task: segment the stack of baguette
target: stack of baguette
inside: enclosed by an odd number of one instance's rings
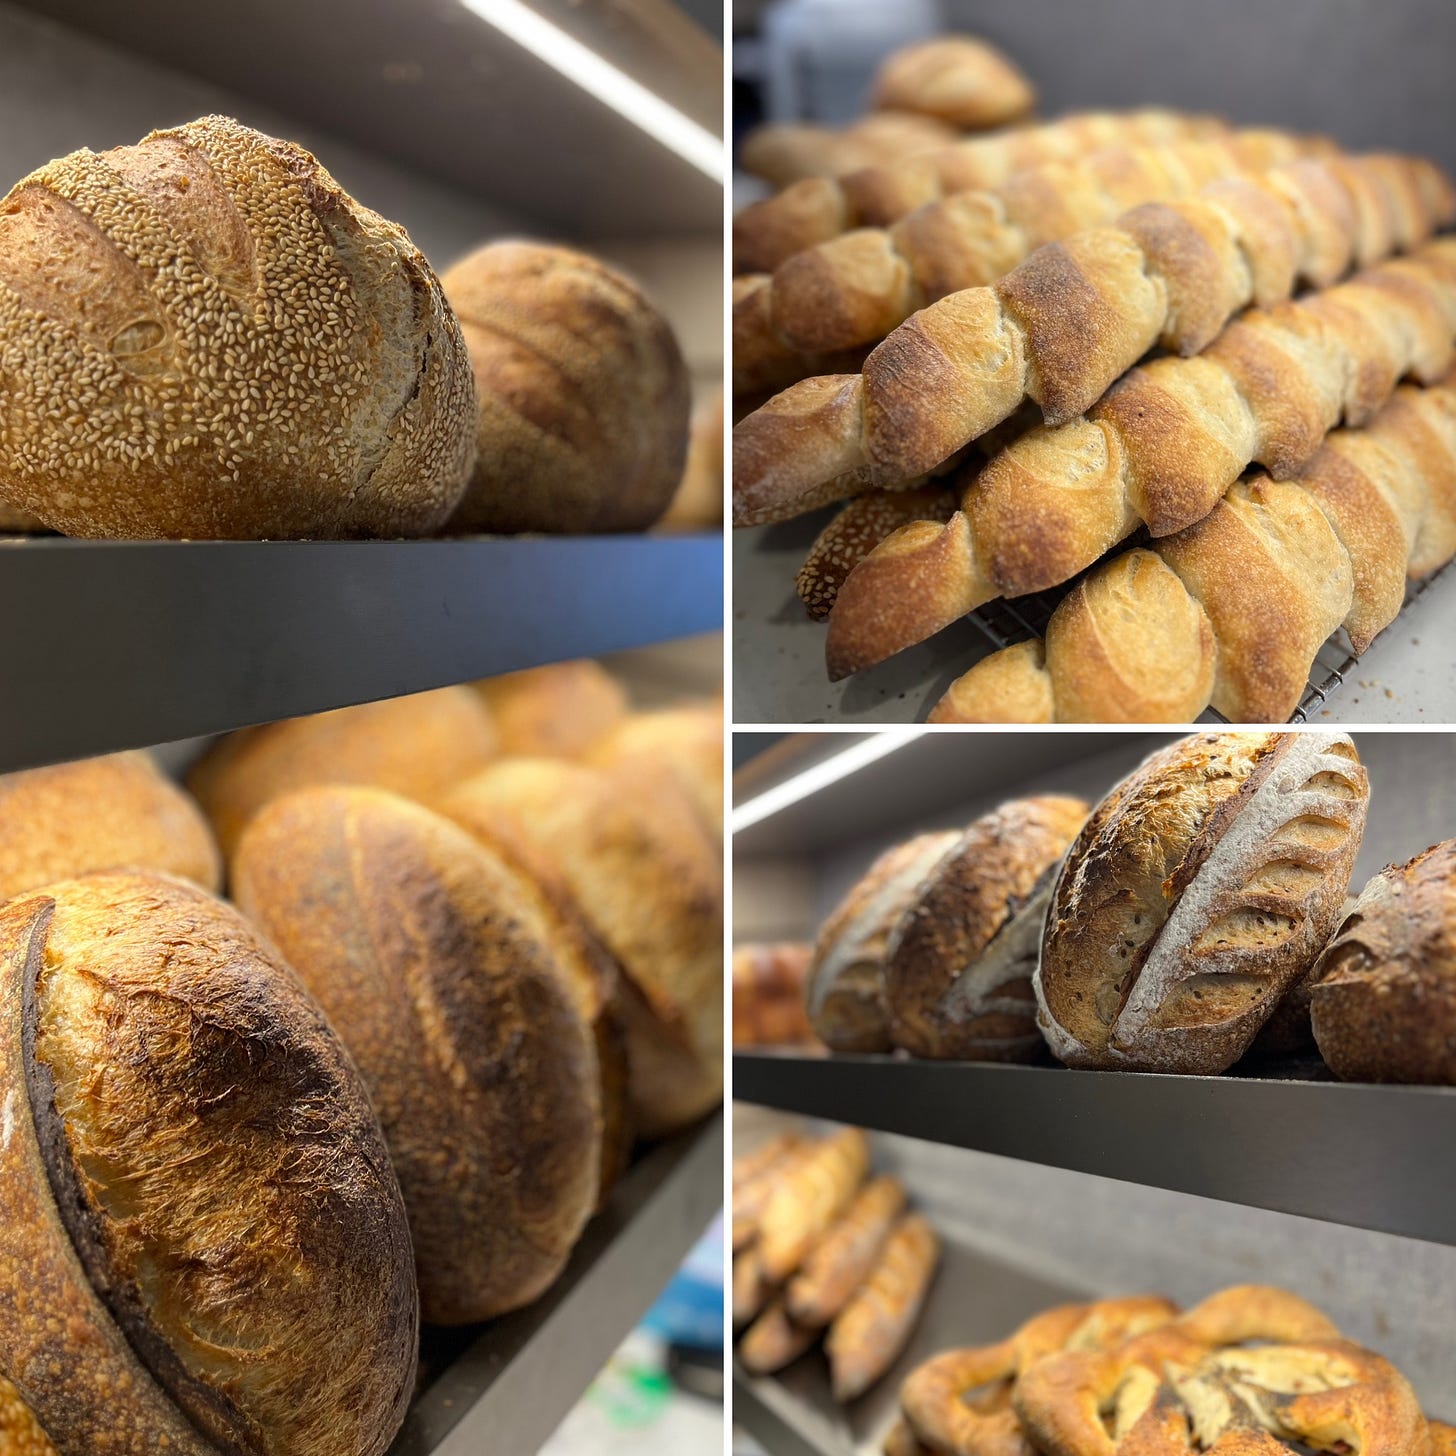
[[[1326,138],[1232,129],[1204,119],[1157,112],[1075,118],[788,190],[741,213],[735,224],[735,387],[741,406],[733,440],[733,511],[739,527],[778,521],[843,502],[807,555],[797,586],[810,615],[827,619],[826,666],[832,680],[872,668],[993,600],[1067,588],[1043,641],[1017,644],[975,665],[934,706],[932,721],[1188,721],[1210,706],[1232,721],[1282,722],[1298,707],[1318,648],[1342,627],[1357,655],[1395,618],[1406,590],[1456,555],[1456,240],[1438,235],[1456,222],[1456,187],[1422,157],[1344,153]],[[1097,562],[1138,531],[1151,541]]]
[[[243,731],[215,743],[191,771],[192,798],[136,753],[0,777],[0,1432],[3,1449],[76,1455],[275,1450],[303,1456],[382,1456],[399,1428],[415,1383],[419,1324],[472,1324],[527,1305],[549,1288],[625,1168],[634,1142],[680,1130],[718,1105],[722,1090],[721,707],[715,702],[639,714],[601,666],[584,661]]]
[[[905,1189],[892,1177],[869,1178],[869,1144],[862,1131],[850,1127],[816,1142],[787,1133],[736,1159],[733,1170],[732,1229],[733,1250],[732,1309],[735,1328],[747,1326],[738,1343],[738,1360],[755,1375],[779,1370],[822,1340],[836,1400],[853,1401],[877,1382],[892,1365],[912,1333],[939,1260],[939,1239],[924,1216],[906,1210]]]
[[[885,1456],[971,1456],[984,1452],[1039,1451],[1064,1456],[1104,1456],[1153,1450],[1360,1450],[1370,1456],[1425,1456],[1450,1449],[1456,1430],[1426,1416],[1411,1385],[1390,1362],[1344,1338],[1324,1313],[1292,1293],[1270,1286],[1246,1285],[1224,1289],[1185,1311],[1157,1296],[1131,1296],[1053,1308],[1033,1317],[997,1344],[949,1350],[922,1364],[904,1380],[900,1393],[901,1416],[884,1441]]]

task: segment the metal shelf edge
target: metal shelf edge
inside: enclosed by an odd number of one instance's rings
[[[1134,1183],[1449,1245],[1456,1244],[1456,1176],[1446,1155],[1456,1123],[1456,1088],[1390,1086],[1263,1079],[1098,1072],[982,1063],[913,1061],[886,1056],[808,1057],[743,1051],[734,1055],[735,1098],[872,1129]]]

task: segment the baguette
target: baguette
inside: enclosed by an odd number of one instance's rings
[[[1000,50],[981,39],[967,35],[943,35],[929,41],[900,48],[883,60],[872,83],[871,104],[877,110],[890,110],[929,116],[969,132],[1015,122],[1032,111],[1037,96],[1029,80]]]
[[[769,1298],[770,1287],[764,1277],[757,1251],[750,1247],[735,1253],[732,1266],[731,1303],[733,1325],[736,1329],[747,1324],[759,1315]]]
[[[1316,654],[1330,633],[1342,623],[1358,656],[1401,610],[1406,580],[1424,577],[1456,555],[1456,375],[1430,388],[1402,386],[1365,430],[1335,430],[1305,470],[1280,484],[1261,476],[1234,485],[1206,519],[1181,532],[1116,556],[1082,578],[1052,614],[1044,643],[1024,643],[990,655],[953,683],[931,714],[933,722],[1192,722],[1210,703],[1229,721],[1276,722],[1288,719],[1304,693]]]
[[[800,1324],[815,1329],[829,1324],[868,1277],[906,1200],[904,1187],[893,1177],[878,1177],[864,1186],[846,1211],[817,1242],[785,1290],[785,1303],[791,1317]]]
[[[755,1374],[767,1374],[786,1366],[808,1350],[818,1338],[818,1330],[795,1324],[788,1314],[782,1299],[775,1299],[760,1315],[740,1340],[738,1348],[739,1359],[747,1370]]]
[[[1085,229],[1105,226],[1133,207],[1185,197],[1218,180],[1287,166],[1303,156],[1329,150],[1329,143],[1274,131],[1247,131],[1220,138],[1138,147],[1118,147],[1021,171],[1000,188],[968,192],[919,208],[888,229],[858,229],[798,253],[781,264],[758,292],[744,290],[742,307],[734,306],[733,329],[736,391],[784,387],[792,371],[783,351],[814,358],[876,343],[918,309],[962,289],[988,285],[1018,265],[1037,248]],[[760,373],[752,363],[759,358],[768,361]],[[815,371],[801,366],[799,378]]]
[[[790,1137],[777,1150],[777,1154],[756,1172],[747,1175],[733,1187],[731,1209],[732,1247],[735,1252],[749,1247],[757,1240],[763,1213],[775,1191],[788,1173],[818,1145],[807,1145],[803,1140],[795,1135]]]
[[[0,341],[5,419],[0,444],[0,504],[33,514],[54,529],[85,537],[234,538],[422,536],[440,529],[462,496],[475,454],[476,395],[461,330],[427,261],[402,229],[357,203],[306,150],[213,115],[100,154],[83,149],[50,163],[16,184],[0,209]]]
[[[900,159],[795,182],[777,195],[741,210],[733,220],[733,266],[735,274],[771,271],[793,254],[859,226],[886,226],[925,203],[959,192],[1000,186],[1017,171],[1051,161],[1071,158],[1110,146],[1149,144],[1224,135],[1231,129],[1224,121],[1154,108],[1124,112],[1079,113],[1037,126],[1013,128],[993,136],[965,139],[916,157],[903,152]]]
[[[884,1375],[906,1345],[939,1261],[940,1241],[928,1220],[914,1212],[901,1219],[890,1234],[868,1279],[834,1320],[824,1340],[834,1398],[843,1404],[857,1398]]]
[[[862,1130],[847,1127],[808,1150],[776,1183],[764,1207],[759,1221],[757,1245],[765,1277],[775,1284],[783,1283],[800,1265],[807,1252],[851,1202],[868,1169],[868,1142]]]
[[[1441,238],[1407,258],[1389,262],[1297,302],[1252,312],[1232,325],[1199,358],[1161,358],[1128,373],[1086,417],[1066,425],[1034,429],[1001,452],[964,488],[961,511],[944,527],[922,522],[902,529],[875,549],[844,581],[831,616],[826,652],[830,677],[839,678],[884,660],[995,597],[1025,595],[1069,580],[1144,522],[1155,538],[1183,530],[1209,514],[1252,460],[1260,461],[1277,480],[1302,470],[1340,419],[1357,428],[1368,423],[1406,375],[1433,384],[1451,368],[1456,330],[1456,238]]]
[[[1031,397],[1051,425],[1066,424],[1085,411],[1156,342],[1184,356],[1203,350],[1236,312],[1252,301],[1265,307],[1289,298],[1297,278],[1324,287],[1353,263],[1370,264],[1396,249],[1419,245],[1456,214],[1456,191],[1437,168],[1415,158],[1371,156],[1307,159],[1288,169],[1215,182],[1196,196],[1132,209],[1111,226],[1086,230],[1041,248],[992,286],[953,292],[892,331],[868,356],[861,374],[804,380],[745,417],[734,429],[734,524],[749,525],[799,514],[808,503],[903,485],[937,467]]]

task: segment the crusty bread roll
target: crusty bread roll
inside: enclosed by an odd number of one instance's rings
[[[83,150],[51,163],[15,185],[0,211],[0,392],[7,404],[0,453],[0,499],[69,534],[92,537],[327,537],[424,535],[442,526],[464,491],[474,451],[475,391],[461,334],[430,267],[402,229],[354,202],[308,152],[222,117],[209,117],[100,155]]]
[[[382,1456],[402,1422],[415,1379],[418,1307],[405,1206],[361,1078],[318,1007],[268,943],[232,908],[179,880],[109,873],[63,882],[13,901],[0,912],[0,1269],[0,1360],[63,1456],[216,1456],[223,1450],[245,1456]]]
[[[721,861],[696,821],[674,796],[655,801],[647,791],[629,792],[600,771],[564,760],[513,758],[491,765],[446,796],[439,807],[471,833],[510,854],[522,853],[561,881],[620,968],[633,1117],[643,1136],[657,1136],[688,1124],[720,1103],[723,1084],[723,897]]]
[[[325,784],[356,784],[385,789],[427,803],[490,762],[500,745],[488,711],[479,696],[466,687],[451,687],[238,730],[213,745],[189,772],[186,783],[209,817],[225,856],[230,858],[249,819],[272,799],[297,789]]]
[[[890,933],[926,875],[959,838],[954,830],[921,835],[882,853],[824,922],[817,937],[808,990],[809,1017],[817,1034],[831,1049],[847,1052],[882,1052],[893,1046],[883,991],[882,966]]]
[[[721,527],[724,515],[724,392],[720,385],[709,401],[693,412],[687,460],[682,478],[667,510],[658,523],[662,527],[686,530]]]
[[[964,130],[978,130],[1020,120],[1036,106],[1036,92],[1026,77],[1005,54],[984,40],[967,35],[945,35],[923,43],[903,47],[886,58],[875,75],[872,94],[873,107],[929,116]]]
[[[13,1384],[0,1376],[0,1456],[60,1456],[31,1410]]]
[[[757,128],[745,137],[740,148],[740,166],[779,189],[810,178],[830,178],[875,165],[891,164],[954,144],[959,134],[955,128],[928,116],[885,110],[866,116],[841,129],[810,123],[770,123]]]
[[[609,773],[651,780],[665,786],[670,785],[686,796],[714,837],[721,840],[724,826],[724,710],[722,698],[711,698],[677,707],[631,714],[587,753],[587,761]]]
[[[1013,800],[977,819],[925,874],[892,930],[881,972],[893,1042],[920,1057],[1023,1062],[1043,1053],[1031,983],[1056,870],[1087,816],[1090,805],[1063,795]]]
[[[142,752],[126,752],[0,775],[0,902],[50,883],[97,871],[129,868],[178,875],[215,892],[221,885],[221,860],[209,826],[193,800],[158,770],[150,756]]]
[[[597,662],[580,658],[478,680],[473,686],[484,698],[497,732],[502,754],[578,758],[608,733],[628,714],[628,698],[622,684]]]
[[[541,892],[456,825],[397,796],[372,789],[335,787],[306,790],[274,801],[251,822],[231,864],[237,905],[272,939],[318,1000],[364,1075],[400,1181],[413,1239],[423,1319],[431,1324],[462,1324],[490,1318],[533,1301],[556,1279],[596,1202],[602,1143],[600,1084],[592,1037],[572,983],[595,974]]]
[[[734,1046],[803,1045],[814,1040],[805,1005],[805,988],[812,951],[808,945],[793,943],[743,945],[735,948],[732,957],[732,1040]]]
[[[1152,755],[1098,805],[1069,852],[1056,881],[1034,984],[1042,1029],[1055,1055],[1071,1066],[1217,1075],[1241,1056],[1291,985],[1311,966],[1336,924],[1367,814],[1368,778],[1348,735],[1310,730],[1299,732],[1225,732],[1187,737]]]
[[[593,257],[568,249],[523,241],[488,245],[458,262],[442,276],[446,293],[460,318],[479,392],[478,454],[468,488],[449,525],[455,531],[584,533],[644,530],[664,513],[682,476],[686,459],[690,408],[689,378],[677,343],[668,323],[634,283]]]
[[[1401,865],[1388,867],[1369,881],[1309,975],[1310,1016],[1317,1045],[1327,1064],[1344,1080],[1456,1085],[1456,840],[1446,840]]]

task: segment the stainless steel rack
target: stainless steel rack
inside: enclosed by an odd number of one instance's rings
[[[567,1270],[547,1294],[527,1308],[476,1330],[426,1332],[423,1358],[425,1380],[389,1456],[475,1456],[481,1452],[534,1452],[559,1424],[623,1338],[641,1318],[721,1204],[724,1139],[722,1113],[653,1149],[630,1170],[575,1250]]]
[[[734,1096],[742,1100],[873,1129],[1125,1181],[1456,1246],[1456,1176],[1447,1153],[1456,1134],[1456,1088],[1379,1086],[1259,1076],[1204,1077],[1067,1070],[1062,1068],[909,1060],[891,1056],[806,1057],[792,1054],[739,1052],[734,1057]]]
[[[59,538],[12,538],[0,543],[0,616],[11,624],[0,658],[8,704],[0,719],[0,772],[95,753],[163,742],[424,689],[562,659],[599,654],[714,630],[722,621],[722,544],[718,535],[469,539],[456,541],[291,543],[84,542]]]

